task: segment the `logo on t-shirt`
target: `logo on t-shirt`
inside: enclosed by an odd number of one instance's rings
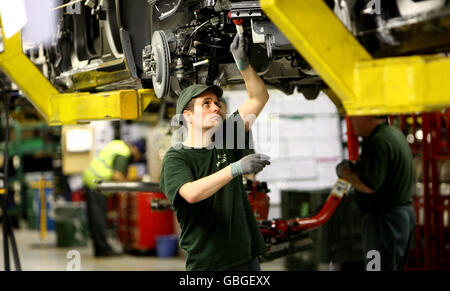
[[[225,164],[227,162],[227,158],[226,154],[218,154],[217,157],[217,161],[216,166],[218,169],[221,164]]]

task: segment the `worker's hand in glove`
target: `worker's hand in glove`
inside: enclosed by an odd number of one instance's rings
[[[339,178],[342,178],[343,172],[345,168],[350,167],[351,161],[344,159],[336,166],[336,173]]]
[[[249,59],[246,52],[248,48],[248,41],[246,37],[242,34],[237,33],[234,38],[232,43],[230,47],[230,50],[233,56],[237,66],[240,71],[241,71],[247,68],[249,64]]]
[[[240,160],[231,164],[231,172],[233,177],[245,174],[256,173],[262,170],[266,165],[270,165],[269,156],[262,154],[257,153],[255,154],[251,154],[244,157]]]

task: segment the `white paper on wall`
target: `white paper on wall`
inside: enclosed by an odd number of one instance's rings
[[[93,140],[92,131],[88,129],[72,129],[67,131],[66,136],[66,151],[70,153],[74,153],[89,152],[93,147]]]
[[[258,117],[252,128],[255,150],[272,156],[271,165],[266,167],[262,172],[257,175],[258,180],[267,182],[270,189],[277,189],[273,195],[278,197],[271,200],[271,204],[278,204],[282,201],[280,194],[282,190],[313,190],[324,189],[332,187],[336,181],[335,167],[343,157],[339,116],[336,107],[323,92],[314,101],[306,100],[303,95],[297,92],[288,96],[278,90],[269,90],[270,99]],[[225,91],[227,99],[229,114],[237,110],[247,98],[247,93],[243,91]]]
[[[94,132],[95,148],[97,154],[101,149],[102,149],[110,142],[114,139],[114,130],[112,125],[112,121],[106,120],[101,120],[97,121],[93,121],[88,125],[94,128]]]

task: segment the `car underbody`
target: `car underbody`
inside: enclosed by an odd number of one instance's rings
[[[290,94],[297,88],[308,99],[314,99],[327,85],[262,11],[258,1],[198,0],[101,0],[78,2],[60,9],[57,32],[51,45],[29,47],[25,51],[33,62],[38,65],[55,87],[64,92],[100,92],[106,90],[152,88],[158,98],[176,97],[182,89],[194,83],[214,84],[222,86],[244,83],[234,62],[228,47],[237,31],[233,20],[243,19],[244,34],[249,40],[248,52],[252,65],[267,84]],[[425,53],[447,53],[450,42],[450,7],[447,0],[326,0],[328,6],[371,55],[377,58]],[[66,0],[59,4],[71,4]]]

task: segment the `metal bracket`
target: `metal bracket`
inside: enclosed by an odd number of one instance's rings
[[[293,48],[289,41],[280,31],[274,24],[267,21],[258,21],[254,19],[251,19],[252,39],[253,43],[265,43],[267,48],[268,57],[272,59],[272,50],[274,49]]]
[[[100,192],[150,192],[161,193],[162,191],[160,187],[159,183],[151,182],[122,182],[106,181],[102,181],[97,185],[96,190]]]
[[[241,1],[237,3],[231,3],[230,18],[231,20],[236,19],[242,19],[260,17],[262,16],[262,12],[261,7],[259,3],[259,1]]]

